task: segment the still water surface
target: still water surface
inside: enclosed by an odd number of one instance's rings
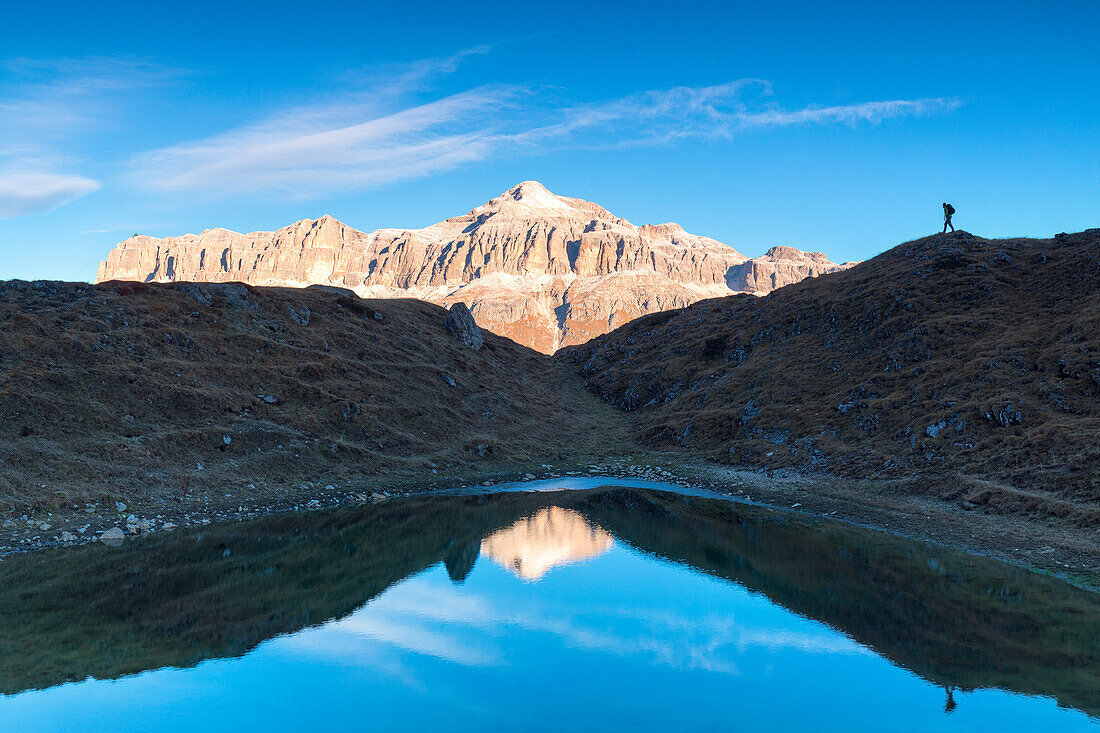
[[[1095,595],[996,562],[830,522],[717,500],[641,489],[605,489],[417,499],[156,536],[114,548],[98,546],[5,559],[0,571],[0,727],[18,731],[371,730],[533,730],[1096,731],[1100,708],[1100,608]]]

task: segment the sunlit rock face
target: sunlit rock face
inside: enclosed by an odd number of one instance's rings
[[[804,278],[844,268],[819,253],[807,253],[788,247],[776,247],[760,258],[747,258],[722,242],[688,233],[675,223],[637,226],[590,201],[555,195],[536,181],[525,181],[463,215],[418,230],[383,229],[365,234],[328,216],[302,220],[277,231],[241,234],[220,228],[164,239],[136,235],[118,244],[98,269],[97,280],[245,282],[255,285],[302,286],[325,284],[350,288],[364,298],[412,297],[447,306],[458,301],[468,304],[479,325],[544,353],[587,341],[641,315],[682,307],[706,298],[749,292],[761,295]]]
[[[612,536],[597,526],[587,522],[582,515],[572,510],[558,507],[549,507],[485,538],[481,544],[481,554],[485,555],[510,572],[524,580],[536,581],[552,569],[599,556],[611,548],[614,541]]]

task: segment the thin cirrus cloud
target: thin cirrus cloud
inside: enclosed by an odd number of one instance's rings
[[[725,140],[760,129],[833,124],[874,124],[893,118],[945,113],[959,107],[960,101],[941,97],[787,109],[777,104],[769,82],[749,78],[718,85],[648,91],[582,105],[555,97],[555,91],[518,85],[490,84],[420,102],[441,77],[454,72],[471,57],[490,53],[490,47],[475,47],[452,55],[345,73],[341,92],[319,102],[291,105],[254,122],[204,138],[131,156],[122,177],[145,190],[218,196],[269,193],[295,200],[364,190],[509,155],[537,155],[565,149],[600,149],[667,144],[686,139]],[[141,60],[97,58],[46,62],[19,58],[2,62],[4,75],[0,82],[0,218],[43,212],[98,190],[103,184],[75,169],[102,162],[93,157],[95,135],[108,132],[121,111],[149,104],[148,89],[185,77],[188,72]]]
[[[908,100],[876,101],[834,106],[813,106],[792,110],[784,109],[774,104],[771,83],[758,79],[744,79],[723,84],[704,87],[678,87],[666,90],[648,91],[613,100],[563,109],[558,122],[514,135],[513,141],[539,145],[557,139],[559,144],[586,147],[615,147],[665,144],[680,139],[728,139],[755,129],[815,124],[875,124],[891,118],[946,113],[958,108],[962,101],[950,98],[927,98]]]
[[[0,218],[9,218],[49,210],[100,189],[103,185],[97,180],[76,173],[71,169],[87,162],[80,150],[90,135],[108,126],[114,114],[123,106],[136,101],[134,93],[181,74],[144,61],[106,58],[43,60],[16,58],[0,62],[3,73],[0,82]]]
[[[169,191],[195,190],[220,191],[276,191],[294,197],[366,188],[409,178],[423,176],[488,157],[494,147],[492,130],[480,122],[515,97],[515,90],[504,87],[484,87],[374,117],[370,109],[379,103],[374,99],[360,107],[344,101],[334,106],[301,108],[301,114],[281,113],[277,118],[190,144],[165,148],[138,157],[135,176],[144,184]]]
[[[8,218],[52,209],[100,189],[102,185],[97,181],[73,175],[38,172],[0,172],[0,218]]]
[[[506,154],[542,154],[561,149],[657,145],[688,138],[722,140],[757,129],[805,125],[878,123],[891,118],[947,113],[961,105],[957,99],[939,98],[863,102],[858,104],[784,109],[773,102],[771,85],[764,80],[746,79],[719,85],[650,91],[585,105],[540,101],[549,96],[518,85],[488,85],[421,104],[410,103],[403,84],[385,83],[385,93],[354,93],[332,103],[291,108],[256,123],[207,138],[149,152],[133,159],[131,175],[140,185],[171,192],[196,191],[221,195],[272,192],[294,198],[309,198],[376,187],[401,180],[425,176]],[[459,58],[449,57],[418,68],[416,85],[426,76],[451,71]]]

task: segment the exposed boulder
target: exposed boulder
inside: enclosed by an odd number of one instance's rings
[[[118,546],[125,540],[126,534],[120,527],[113,527],[100,534],[98,539],[105,544],[112,546]]]
[[[463,302],[452,304],[444,321],[445,327],[465,346],[476,351],[481,349],[483,345],[483,339],[481,331],[469,309]]]

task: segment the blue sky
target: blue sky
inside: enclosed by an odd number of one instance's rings
[[[0,33],[0,278],[91,279],[97,263],[116,242],[135,232],[164,236],[220,226],[243,231],[275,228],[326,212],[360,229],[424,226],[474,207],[523,179],[538,179],[556,193],[589,198],[638,224],[672,220],[753,256],[778,243],[827,252],[836,261],[867,258],[899,242],[939,230],[941,200],[955,203],[957,226],[987,236],[1041,236],[1100,225],[1100,70],[1095,48],[1100,2],[655,4],[651,3],[82,3],[7,3]]]

